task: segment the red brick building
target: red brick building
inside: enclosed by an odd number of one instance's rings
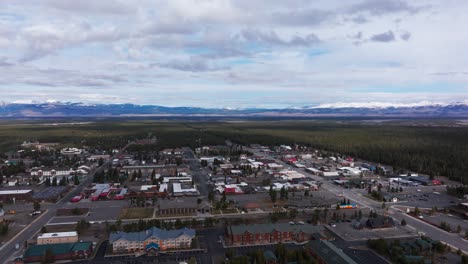
[[[282,242],[302,242],[310,240],[312,234],[320,233],[322,229],[321,227],[306,224],[304,225],[295,225],[287,223],[277,223],[275,224],[265,224],[243,225],[235,225],[227,227],[226,237],[228,242],[233,245],[269,244],[272,244]]]

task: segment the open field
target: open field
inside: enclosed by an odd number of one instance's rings
[[[119,217],[119,219],[134,219],[151,218],[153,215],[154,208],[123,208]]]
[[[199,146],[198,139],[205,145],[216,144],[224,144],[225,139],[244,144],[256,143],[266,145],[290,144],[299,143],[334,152],[338,152],[367,160],[390,165],[398,169],[407,169],[436,176],[441,175],[456,180],[462,180],[468,170],[468,164],[464,161],[468,160],[468,127],[456,126],[457,120],[436,119],[432,120],[383,120],[379,120],[338,119],[327,120],[323,119],[311,120],[244,120],[243,122],[194,120],[94,120],[93,122],[55,125],[43,125],[38,121],[4,121],[0,123],[0,150],[5,151],[17,148],[25,140],[38,140],[42,142],[59,142],[65,145],[85,145],[107,149],[124,145],[130,140],[155,136],[158,140],[157,148],[192,146]]]

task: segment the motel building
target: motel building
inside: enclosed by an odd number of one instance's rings
[[[187,249],[191,247],[192,241],[195,237],[195,230],[186,228],[175,230],[165,230],[154,227],[153,228],[139,232],[114,232],[110,234],[109,240],[112,247],[112,252],[115,254],[141,254],[156,255],[161,251],[181,249]]]

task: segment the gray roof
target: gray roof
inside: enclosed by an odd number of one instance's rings
[[[309,242],[308,245],[312,251],[314,251],[325,263],[342,264],[358,264],[353,260],[340,249],[338,248],[330,242],[325,240],[316,239]]]
[[[260,233],[270,233],[275,230],[282,232],[289,232],[298,233],[302,232],[307,234],[320,233],[323,229],[322,227],[308,224],[300,225],[292,225],[288,223],[276,223],[274,224],[264,224],[242,225],[236,225],[230,226],[229,230],[232,235],[242,234],[248,232],[253,234]]]
[[[184,235],[190,237],[195,238],[195,230],[193,229],[186,228],[175,230],[165,230],[154,227],[145,231],[137,232],[128,232],[130,233],[120,231],[111,233],[109,238],[110,244],[117,240],[121,239],[129,241],[143,241],[151,237],[163,240],[174,239]]]

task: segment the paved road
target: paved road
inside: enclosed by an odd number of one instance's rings
[[[49,222],[56,214],[56,210],[62,208],[70,208],[69,201],[75,196],[82,192],[85,187],[92,183],[95,172],[100,172],[110,164],[110,160],[101,166],[95,169],[88,174],[87,178],[74,188],[55,204],[47,204],[43,207],[48,211],[38,216],[36,220],[22,230],[18,235],[13,238],[3,246],[0,250],[0,260],[5,262],[3,263],[7,263],[12,260],[19,255],[24,252],[24,248],[20,248],[20,252],[15,251],[15,245],[18,244],[23,247],[25,241],[29,240],[37,234],[43,226]],[[122,149],[125,149],[130,143]]]
[[[412,226],[417,232],[421,232],[435,240],[439,240],[450,245],[455,248],[459,248],[468,254],[468,242],[461,238],[460,235],[446,232],[429,224],[409,216],[397,209],[390,206],[388,209],[388,214],[394,218],[399,223],[403,218],[411,228]],[[291,169],[313,178],[318,181],[323,182],[322,187],[336,194],[343,194],[344,197],[353,201],[361,207],[369,208],[380,213],[382,211],[381,207],[382,203],[368,198],[358,193],[353,189],[346,189],[338,186],[333,183],[315,175],[310,174],[302,170],[295,168],[291,168]],[[246,147],[243,148],[257,155],[273,159],[275,159],[267,154],[258,152],[259,150]],[[292,167],[281,160],[277,160],[277,163],[282,165],[285,167]]]
[[[82,192],[82,190],[92,182],[95,173],[102,170],[108,164],[104,164],[104,165],[96,169],[89,174],[86,179],[64,196],[61,200],[54,204],[48,204],[45,208],[47,211],[41,215],[37,216],[37,219],[20,232],[17,236],[12,239],[1,248],[0,253],[0,260],[9,260],[15,252],[15,246],[17,243],[23,246],[25,241],[32,238],[36,234],[40,231],[40,229],[50,221],[56,214],[56,209],[64,208],[68,201],[73,197]]]

